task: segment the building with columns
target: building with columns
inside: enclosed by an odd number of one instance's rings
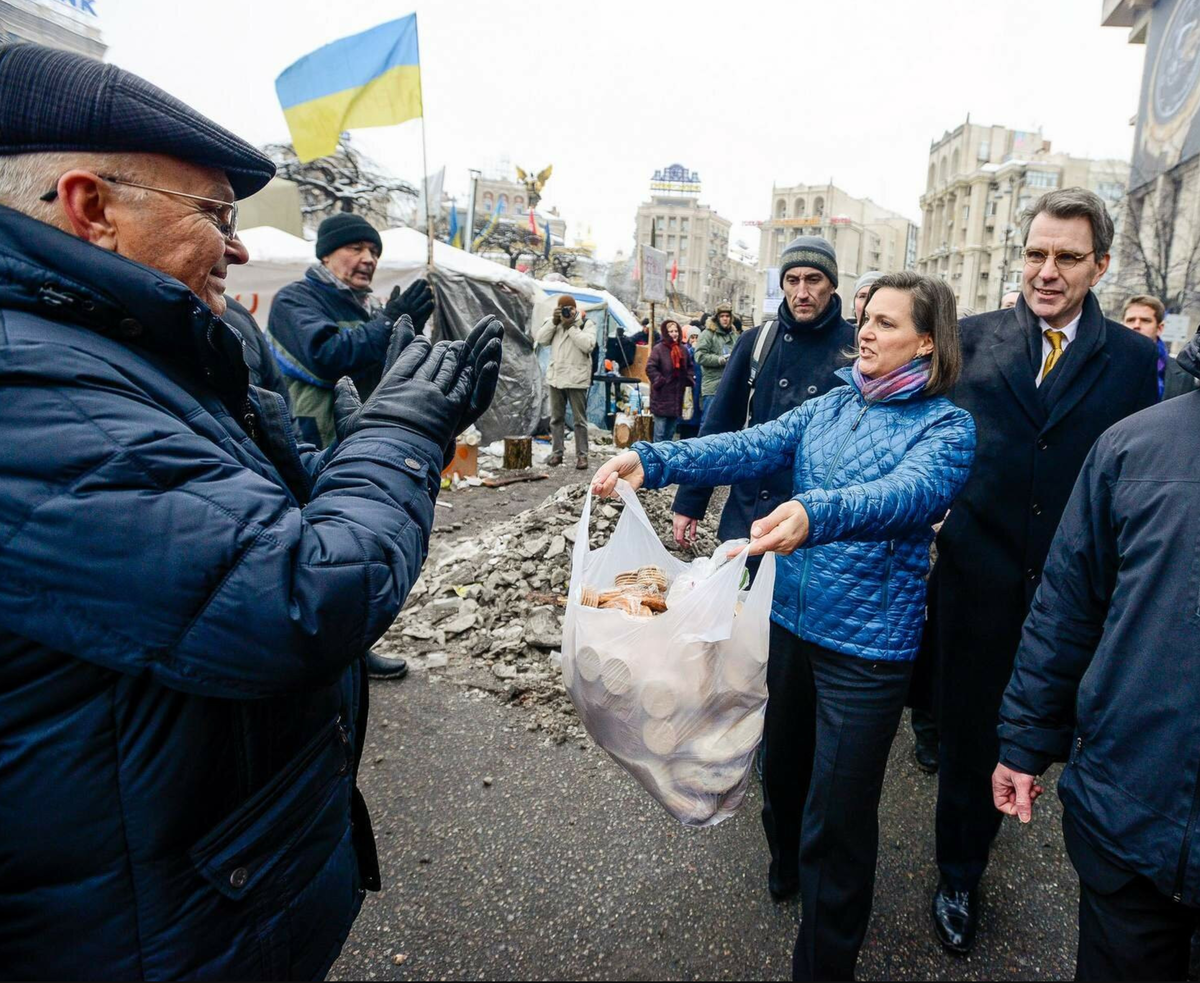
[[[865,272],[872,270],[891,272],[912,268],[915,262],[918,230],[915,222],[866,198],[856,198],[831,182],[827,184],[802,184],[784,187],[774,186],[771,193],[770,218],[760,225],[759,276],[756,307],[762,315],[772,315],[777,302],[770,300],[778,278],[777,270],[782,252],[790,241],[800,235],[821,235],[832,244],[838,257],[840,295],[844,310],[851,310],[855,280]]]
[[[916,263],[918,272],[941,276],[954,291],[960,314],[997,309],[1003,294],[1021,286],[1022,217],[1027,207],[1043,193],[1056,188],[1079,186],[1092,190],[1106,200],[1115,218],[1129,178],[1129,163],[1119,160],[1093,160],[1053,152],[1041,133],[971,123],[969,119],[930,144],[926,190],[920,200],[923,216]],[[1104,304],[1106,291],[1114,289],[1116,270],[1111,268],[1098,289]]]
[[[478,179],[476,193],[476,225],[485,222],[492,215],[494,208],[499,207],[501,221],[510,221],[515,224],[528,223],[530,207],[527,188],[513,176],[509,177],[497,170],[489,176],[482,176]],[[554,208],[548,211],[540,204],[535,210],[536,218],[539,227],[548,222],[553,240],[560,242],[565,240],[566,222]]]

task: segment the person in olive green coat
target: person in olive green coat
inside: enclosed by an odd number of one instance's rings
[[[702,368],[702,381],[701,396],[706,399],[716,394],[722,376],[736,342],[739,337],[733,326],[731,305],[721,304],[717,309],[713,317],[709,318],[706,329],[702,332],[695,346],[695,359]]]

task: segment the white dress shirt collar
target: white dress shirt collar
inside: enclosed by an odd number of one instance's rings
[[[1052,346],[1045,332],[1049,330],[1060,330],[1064,336],[1061,345],[1063,352],[1072,344],[1075,339],[1082,316],[1082,308],[1074,319],[1062,328],[1056,329],[1047,323],[1044,319],[1039,317],[1038,322],[1042,333],[1041,362],[1035,377],[1035,383],[1039,388],[1042,383],[1042,370],[1052,350]]]
[[[1038,319],[1039,327],[1042,332],[1043,342],[1048,349],[1051,346],[1045,336],[1045,331],[1050,330],[1058,330],[1062,331],[1065,337],[1063,343],[1063,350],[1075,340],[1082,315],[1082,307],[1073,320],[1063,327],[1056,329],[1054,328],[1042,318]]]

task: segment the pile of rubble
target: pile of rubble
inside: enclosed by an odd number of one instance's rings
[[[401,614],[378,647],[385,654],[404,655],[415,670],[437,671],[461,684],[495,692],[504,699],[534,711],[527,730],[543,730],[558,742],[583,735],[563,685],[558,663],[565,598],[570,581],[571,554],[588,485],[581,483],[562,487],[538,506],[471,536],[440,547],[436,542]],[[640,492],[639,499],[668,550],[678,551],[671,537],[673,490]],[[594,549],[608,542],[624,505],[615,499],[593,503],[590,544]],[[710,554],[717,547],[716,526],[721,504],[715,500],[699,530],[697,545],[684,558]]]

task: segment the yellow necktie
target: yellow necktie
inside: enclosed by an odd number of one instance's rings
[[[1066,335],[1061,331],[1048,329],[1043,332],[1051,345],[1051,351],[1047,354],[1045,362],[1040,378],[1043,381],[1057,363],[1063,354],[1063,343]]]

